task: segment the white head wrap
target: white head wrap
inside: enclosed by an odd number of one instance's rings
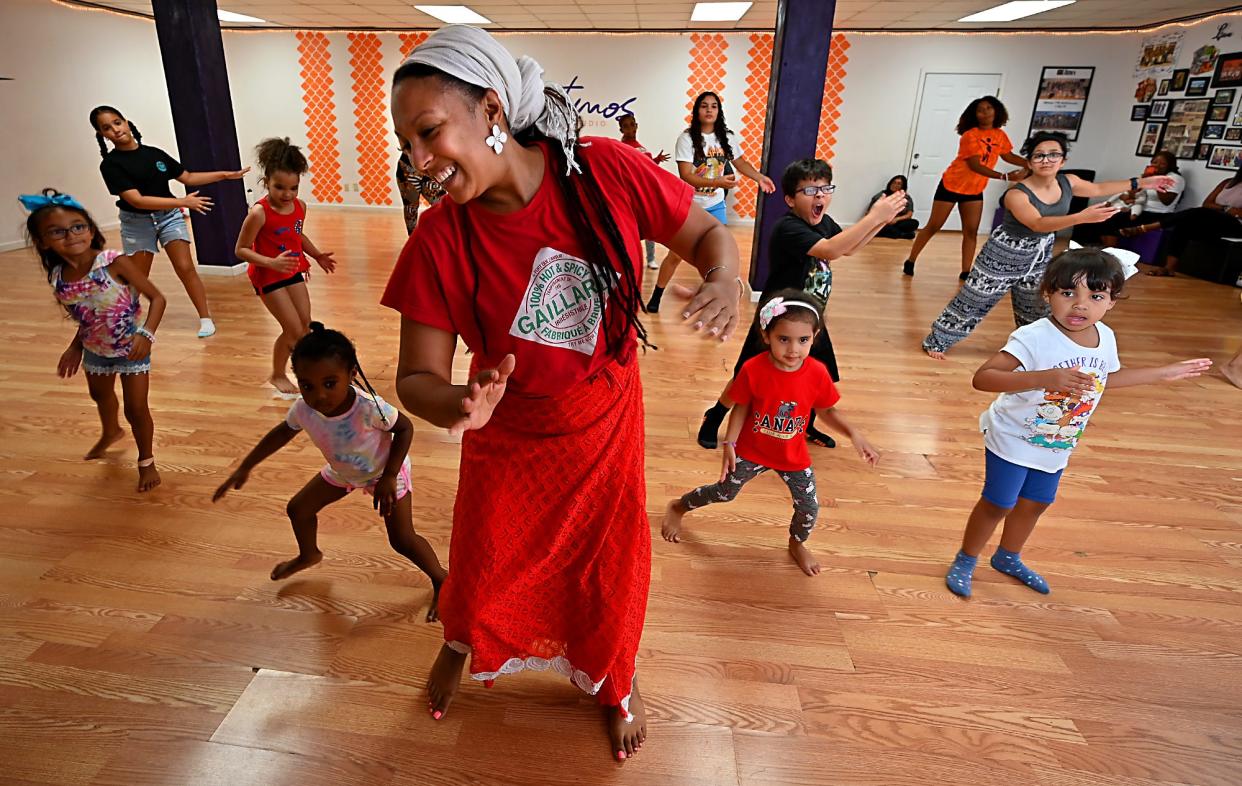
[[[577,142],[578,115],[563,87],[542,81],[543,69],[535,60],[527,56],[516,58],[485,30],[465,25],[447,25],[433,33],[407,57],[403,64],[416,63],[427,65],[472,85],[495,90],[499,97],[511,130],[515,135],[532,127],[561,144],[568,163],[567,172],[580,171],[575,159],[574,149]]]

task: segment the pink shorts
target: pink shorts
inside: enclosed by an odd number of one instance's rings
[[[333,486],[345,489],[348,493],[360,488],[367,494],[373,495],[375,487],[378,483],[379,477],[362,486],[354,485],[339,478],[329,464],[321,470],[320,475],[323,480]],[[411,466],[408,457],[403,462],[397,478],[397,500],[408,494],[412,486],[411,475]]]

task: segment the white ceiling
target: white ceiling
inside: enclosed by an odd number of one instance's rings
[[[266,19],[272,27],[325,28],[435,29],[443,23],[417,10],[414,4],[465,4],[494,22],[487,29],[545,30],[642,30],[771,29],[775,27],[777,0],[757,0],[741,21],[725,23],[689,23],[693,3],[674,0],[474,0],[216,0],[221,9]],[[1222,0],[1080,0],[1073,4],[1018,21],[984,25],[988,29],[1028,30],[1078,28],[1099,29],[1143,27],[1227,11],[1238,12],[1242,22],[1242,7]],[[887,29],[981,29],[980,25],[957,23],[957,19],[996,5],[1003,0],[837,0],[835,27],[844,30]],[[151,16],[151,0],[96,0],[87,4]]]

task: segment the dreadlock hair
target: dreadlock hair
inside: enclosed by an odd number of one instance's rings
[[[262,140],[255,148],[256,160],[263,173],[265,181],[272,173],[279,171],[286,172],[300,177],[308,171],[308,161],[298,146],[293,145],[288,137],[280,138],[273,137]]]
[[[986,102],[991,105],[995,112],[992,128],[1001,129],[1008,122],[1008,111],[1002,102],[994,96],[989,95],[974,100],[968,105],[959,118],[956,128],[957,135],[961,135],[972,129],[979,127],[976,111],[980,104]]]
[[[28,215],[25,226],[25,231],[28,242],[34,247],[46,274],[49,284],[54,281],[56,271],[68,262],[57,253],[46,246],[42,239],[42,221],[52,210],[63,210],[80,215],[89,227],[91,238],[90,249],[101,252],[106,246],[105,237],[92,217],[83,209],[71,206],[54,204],[37,208]],[[62,193],[52,188],[45,188],[39,193],[48,197],[58,196]]]
[[[378,408],[378,395],[361,368],[355,346],[349,338],[337,330],[326,328],[321,322],[313,321],[309,323],[309,331],[295,345],[291,353],[291,364],[296,372],[299,362],[333,359],[341,363],[348,371],[351,381],[360,381]],[[381,419],[386,421],[381,410]]]
[[[1042,279],[1040,289],[1041,293],[1049,294],[1069,289],[1075,289],[1079,282],[1085,282],[1092,292],[1107,292],[1114,299],[1119,299],[1126,281],[1125,274],[1118,260],[1110,254],[1098,248],[1080,248],[1065,251],[1051,260]]]
[[[103,114],[108,113],[114,114],[123,119],[125,119],[124,115],[117,109],[111,106],[105,105],[100,105],[91,110],[90,115],[90,122],[92,127],[95,131],[95,136],[100,149],[101,157],[106,156],[109,151],[104,136],[99,132],[98,117]],[[135,123],[129,122],[130,131],[136,142],[141,143],[142,136]]]
[[[732,161],[735,157],[728,139],[729,131],[725,119],[722,103],[717,93],[710,91],[704,91],[694,100],[692,116],[688,130],[692,141],[694,158],[695,162],[702,161],[705,157],[703,142],[703,134],[698,117],[700,106],[705,99],[710,96],[716,99],[718,106],[717,116],[714,124],[713,131],[722,148],[727,161]]]
[[[564,196],[569,212],[570,223],[581,246],[590,272],[593,289],[592,295],[604,315],[605,346],[610,356],[626,358],[630,330],[634,331],[643,348],[657,348],[649,342],[647,332],[638,315],[642,311],[641,291],[624,238],[604,200],[603,192],[581,151],[582,147],[575,138],[575,160],[580,170],[577,174],[566,175],[567,161],[560,142],[549,138],[533,126],[523,132],[514,134],[515,141],[527,147],[539,142],[546,142],[546,148],[552,159],[551,174]],[[468,83],[431,66],[420,63],[406,63],[394,73],[394,87],[407,78],[436,78],[446,87],[454,89],[465,98],[472,111],[485,96],[488,89]],[[481,275],[478,256],[470,250],[472,232],[468,210],[460,212],[466,225],[464,239],[473,275],[473,297],[477,302]],[[478,310],[474,308],[475,322],[483,342],[483,351],[487,352],[486,337]],[[609,298],[614,299],[613,308],[607,308]]]
[[[781,321],[790,321],[803,322],[811,325],[814,332],[818,332],[822,325],[825,303],[813,295],[801,289],[787,288],[776,292],[764,300],[755,313],[755,328],[766,334],[776,327]],[[761,326],[759,320],[762,309],[770,302],[777,298],[781,298],[785,303],[796,302],[802,303],[812,308],[795,307],[786,309],[784,313],[774,316],[765,329]]]

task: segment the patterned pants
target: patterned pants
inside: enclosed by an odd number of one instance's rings
[[[819,507],[816,495],[815,476],[812,466],[800,471],[785,471],[775,470],[790,490],[795,506],[789,529],[790,535],[799,542],[805,542],[809,537],[817,519]],[[681,501],[689,511],[713,503],[733,501],[744,484],[770,469],[738,457],[735,469],[723,482],[698,487],[682,497]]]
[[[977,256],[969,275],[957,294],[933,323],[931,332],[922,343],[923,350],[944,352],[969,335],[1008,291],[1011,296],[1016,324],[1020,327],[1047,316],[1050,309],[1040,294],[1040,284],[1050,258],[1054,238],[1052,234],[1031,238],[1017,238],[999,228],[994,231]]]

